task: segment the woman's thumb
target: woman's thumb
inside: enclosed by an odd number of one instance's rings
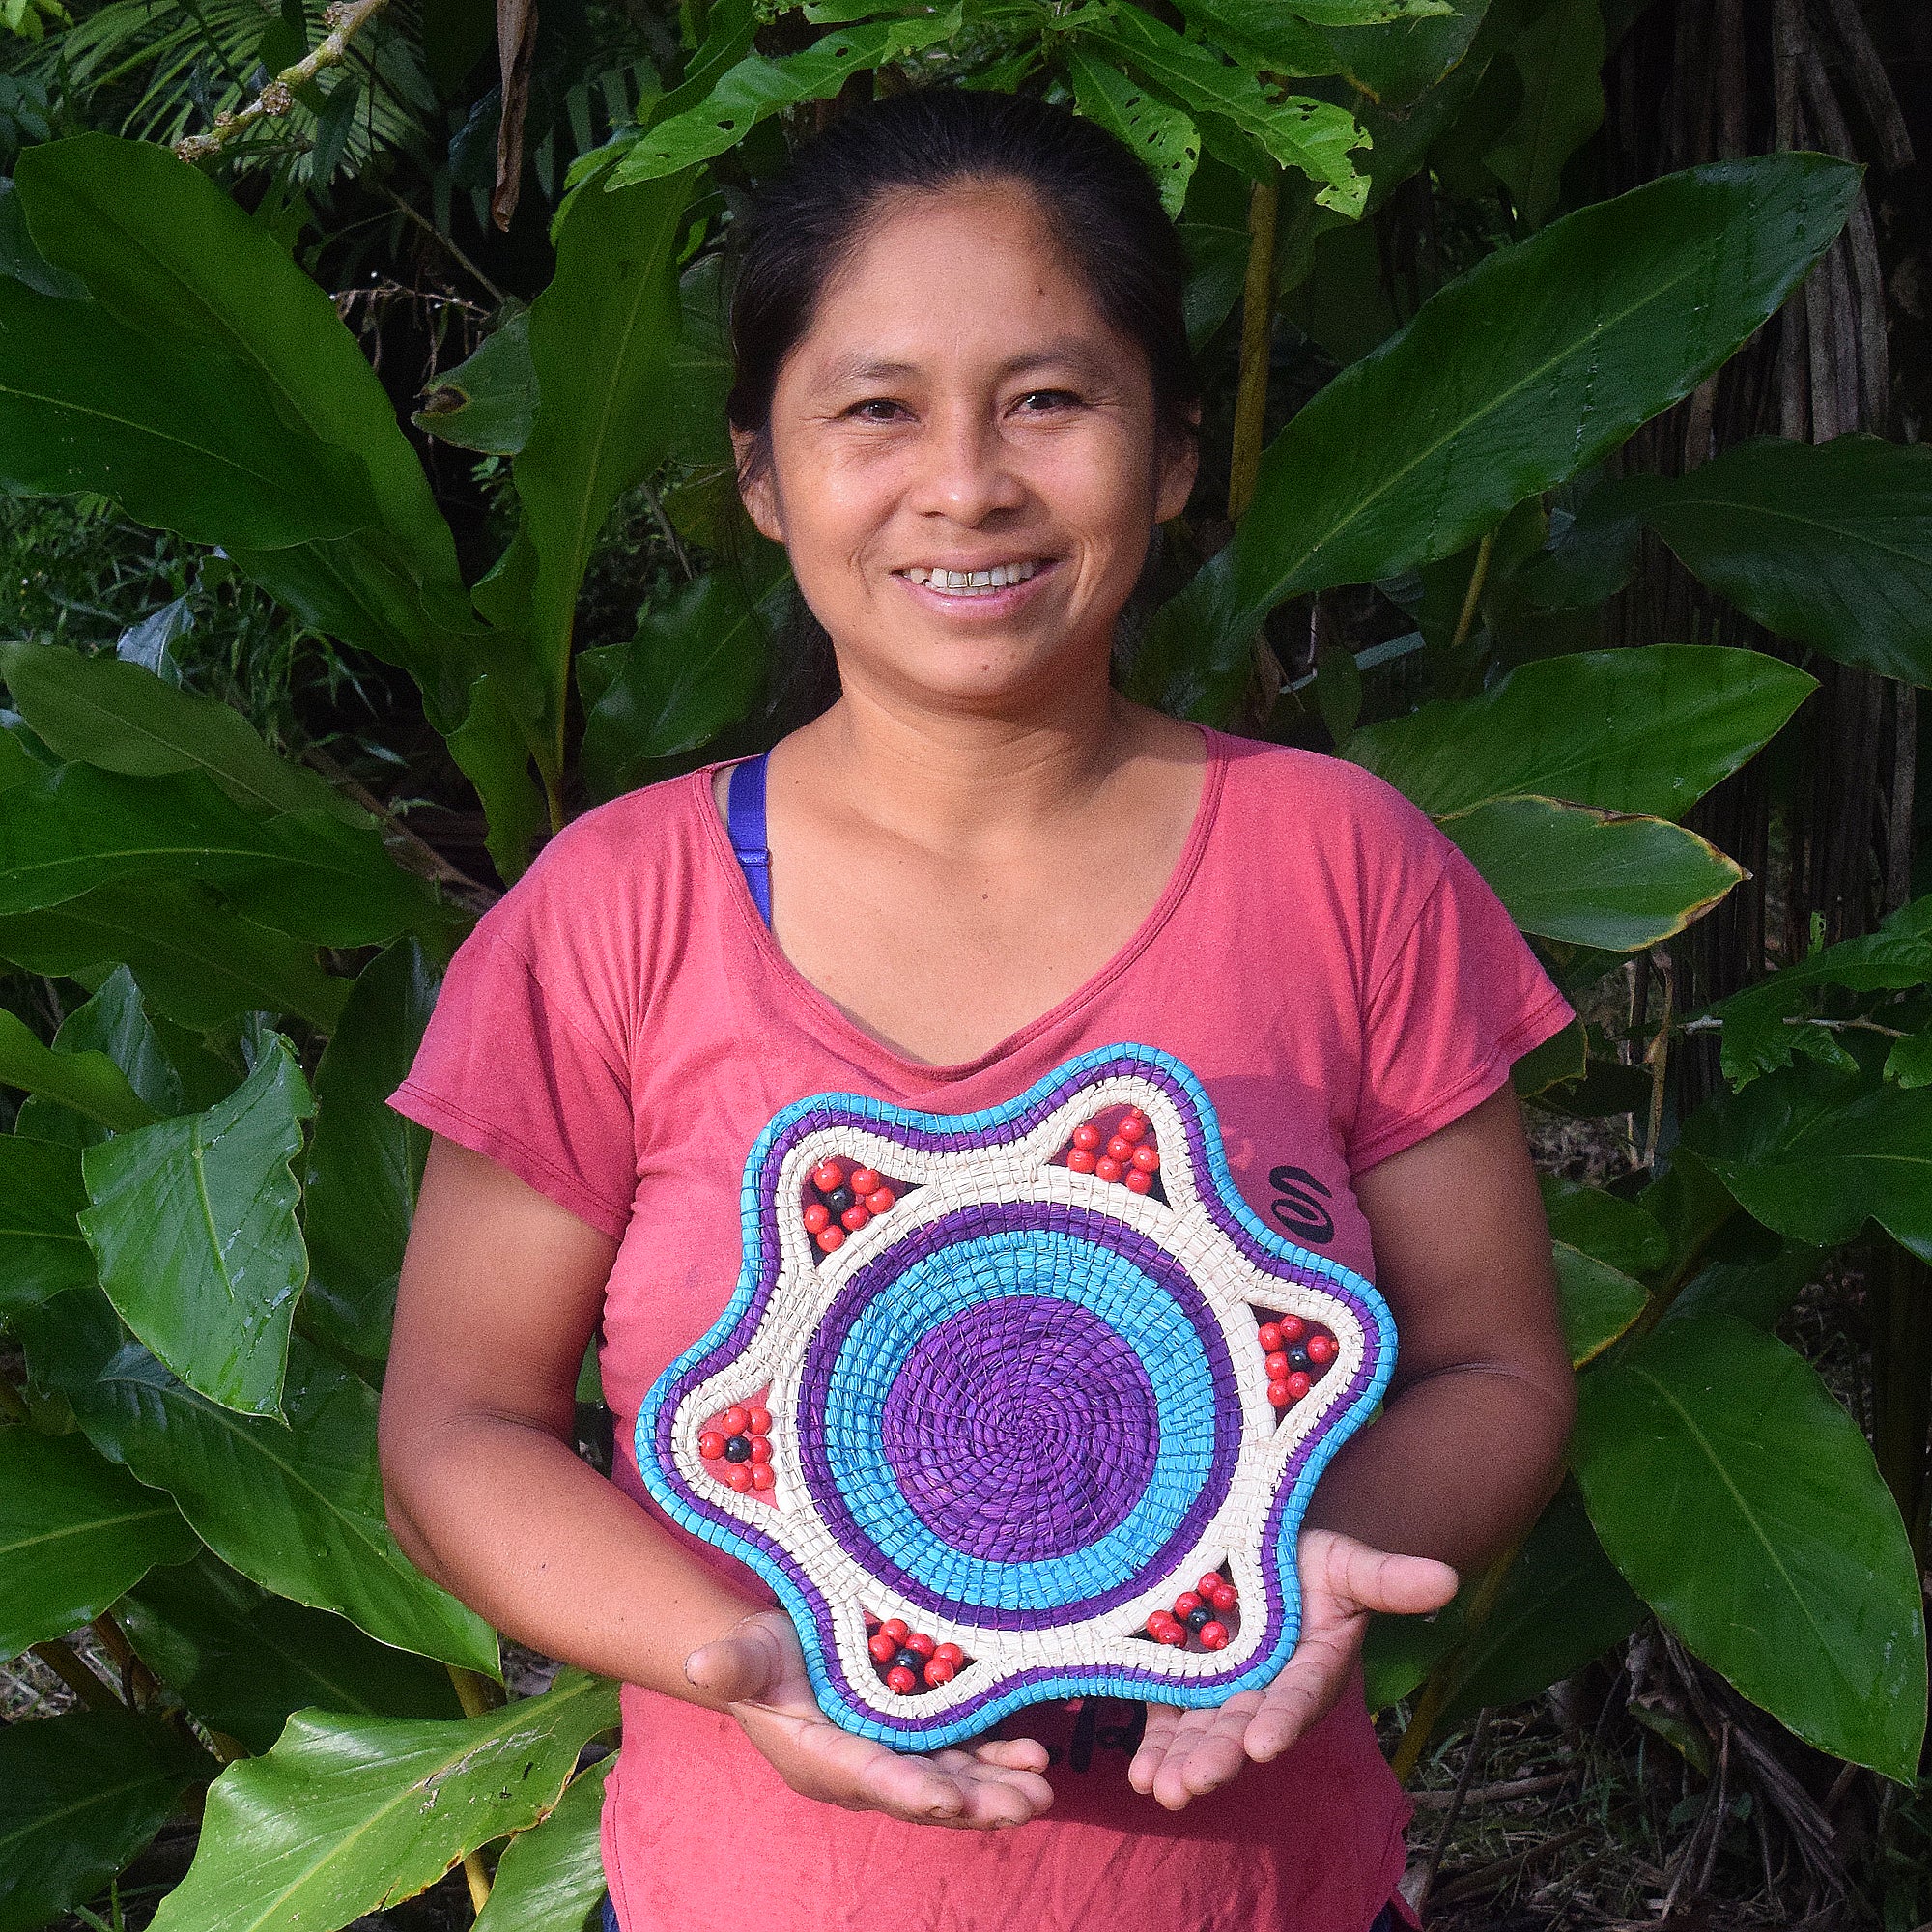
[[[685,1661],[684,1673],[693,1686],[724,1702],[754,1699],[766,1694],[782,1673],[782,1656],[772,1634],[754,1622],[745,1621],[734,1627],[732,1631],[692,1652]]]

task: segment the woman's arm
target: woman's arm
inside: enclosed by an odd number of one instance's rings
[[[617,1245],[492,1160],[435,1136],[403,1266],[379,1423],[379,1451],[388,1520],[400,1545],[417,1568],[510,1635],[549,1656],[734,1716],[793,1788],[835,1804],[980,1830],[1021,1822],[1051,1803],[1041,1746],[1021,1738],[927,1757],[900,1755],[832,1725],[813,1702],[790,1620],[736,1593],[574,1452],[575,1386],[583,1352],[597,1321]]]

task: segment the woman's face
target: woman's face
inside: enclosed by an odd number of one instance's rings
[[[825,289],[812,326],[781,364],[771,413],[771,462],[746,489],[746,504],[761,532],[784,544],[803,595],[837,645],[842,680],[891,701],[993,711],[1065,697],[1070,678],[1104,677],[1115,623],[1141,572],[1152,526],[1183,508],[1195,473],[1193,445],[1158,435],[1147,355],[1102,318],[1027,190],[1001,185],[905,197],[889,207]]]

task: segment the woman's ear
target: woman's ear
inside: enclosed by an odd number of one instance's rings
[[[1200,410],[1198,404],[1190,412],[1188,434],[1163,434],[1156,489],[1155,523],[1163,523],[1183,513],[1189,499],[1198,470]]]
[[[759,448],[759,439],[752,432],[732,428],[731,434],[740,497],[755,528],[766,538],[781,545],[785,540],[773,480],[768,451]]]

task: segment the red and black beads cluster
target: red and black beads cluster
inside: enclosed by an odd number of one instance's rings
[[[936,1642],[930,1634],[910,1629],[903,1619],[891,1618],[875,1627],[868,1638],[868,1652],[880,1669],[887,1688],[898,1694],[911,1694],[951,1682],[967,1659],[958,1644]]]
[[[1146,1633],[1157,1641],[1172,1647],[1185,1647],[1191,1634],[1206,1651],[1224,1649],[1232,1634],[1222,1618],[1235,1609],[1238,1595],[1233,1583],[1216,1571],[1204,1574],[1193,1590],[1184,1590],[1176,1597],[1171,1610],[1156,1610],[1147,1618]]]
[[[1093,1174],[1104,1181],[1121,1184],[1142,1196],[1151,1192],[1161,1162],[1146,1113],[1131,1108],[1108,1135],[1091,1121],[1075,1129],[1065,1164],[1072,1172]]]
[[[763,1406],[735,1406],[725,1411],[718,1427],[702,1432],[698,1438],[698,1451],[704,1461],[723,1464],[711,1472],[738,1492],[772,1490],[777,1478],[772,1466],[771,1415]]]
[[[877,1171],[850,1162],[829,1157],[814,1169],[810,1179],[812,1197],[804,1208],[803,1222],[822,1252],[830,1254],[841,1246],[849,1234],[859,1233],[871,1219],[892,1209],[899,1196]]]
[[[1284,1409],[1300,1401],[1337,1357],[1340,1346],[1331,1331],[1289,1313],[1260,1325],[1257,1339],[1264,1353],[1268,1400],[1276,1409]]]

